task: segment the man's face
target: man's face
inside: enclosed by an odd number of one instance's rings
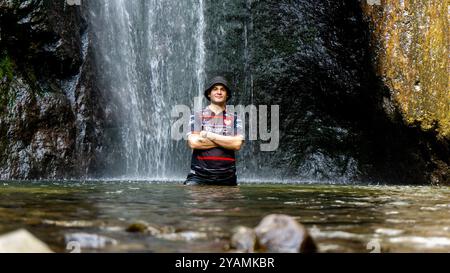
[[[208,95],[211,101],[212,102],[217,104],[226,103],[228,95],[227,94],[226,87],[220,84],[216,84],[218,85],[214,85],[209,95]]]

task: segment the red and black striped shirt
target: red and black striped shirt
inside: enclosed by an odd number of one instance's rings
[[[191,171],[196,174],[207,176],[217,176],[235,174],[236,170],[235,163],[236,159],[235,155],[235,151],[223,148],[224,147],[215,147],[210,149],[194,149],[192,154]],[[207,107],[201,111],[196,112],[192,115],[190,121],[191,133],[200,133],[201,130],[227,136],[243,135],[242,123],[241,121],[235,112],[227,112],[226,108],[222,113],[216,114]]]

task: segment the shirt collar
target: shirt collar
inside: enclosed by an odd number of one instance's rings
[[[212,115],[212,114],[216,115],[215,114],[209,107],[209,104],[203,111]],[[224,117],[227,113],[227,105],[224,110],[220,113],[218,114],[222,114]]]

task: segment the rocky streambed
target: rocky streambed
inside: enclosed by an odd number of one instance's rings
[[[256,228],[267,214],[288,214],[298,223],[302,223],[315,242],[319,252],[447,252],[450,247],[450,219],[447,214],[450,207],[450,188],[442,187],[301,184],[244,184],[237,187],[189,187],[176,183],[151,183],[143,181],[94,181],[24,182],[2,181],[0,191],[0,235],[21,228],[26,229],[56,252],[70,252],[78,250],[82,252],[230,252],[239,250],[232,248],[240,245],[236,240],[240,240],[243,246],[248,238],[243,227]]]

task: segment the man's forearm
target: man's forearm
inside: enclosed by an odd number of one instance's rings
[[[240,150],[243,140],[242,136],[225,136],[209,132],[202,131],[200,135],[204,137],[217,145],[227,149],[234,150]]]
[[[188,142],[189,146],[193,149],[208,149],[216,147],[218,147],[218,145],[212,141],[197,134],[190,134],[188,138]]]

